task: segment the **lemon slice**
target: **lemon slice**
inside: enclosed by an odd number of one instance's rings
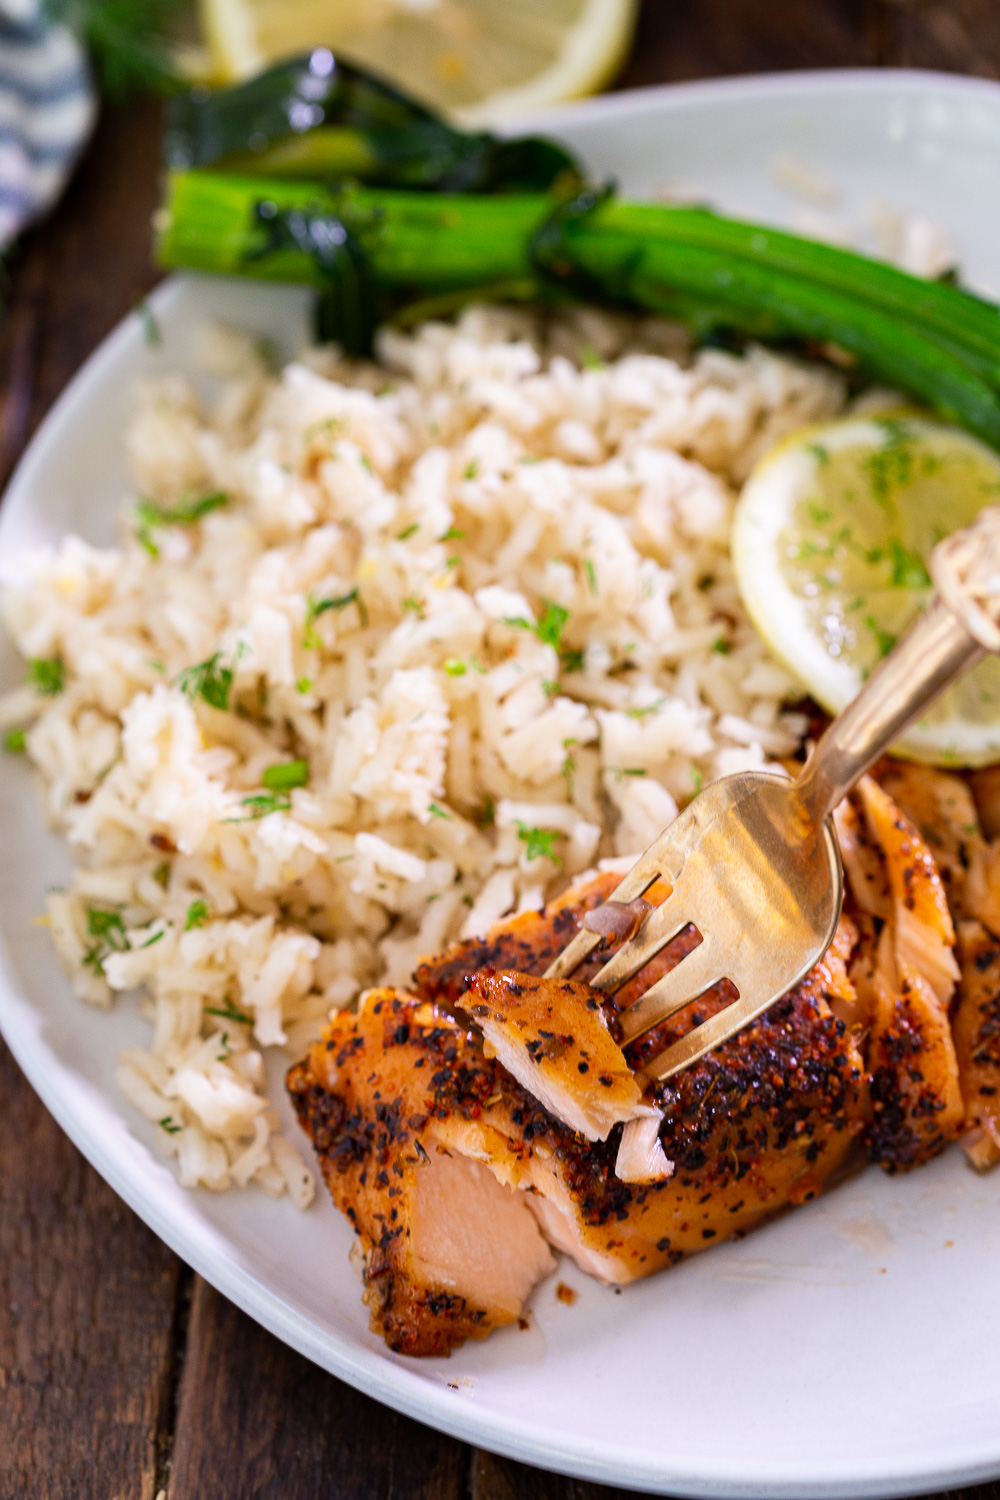
[[[631,43],[638,0],[200,0],[202,24],[219,82],[232,82],[252,75],[272,63],[317,45],[329,46],[350,61],[371,68],[431,106],[445,111],[467,125],[476,127],[599,90],[615,72]]]
[[[746,484],[736,510],[732,539],[733,560],[740,592],[754,624],[771,649],[826,709],[839,713],[856,694],[869,672],[921,610],[932,593],[926,564],[935,545],[945,535],[972,521],[983,507],[1000,500],[1000,456],[957,428],[902,412],[887,417],[856,417],[806,429],[783,441],[760,462]],[[896,754],[941,765],[981,765],[1000,760],[1000,659],[991,656],[947,691],[895,747]]]

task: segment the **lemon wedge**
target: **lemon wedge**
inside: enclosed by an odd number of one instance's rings
[[[857,416],[799,431],[770,451],[751,474],[737,506],[732,537],[733,562],[741,595],[759,634],[815,699],[834,714],[856,695],[869,672],[923,608],[932,592],[926,564],[936,543],[1000,499],[1000,456],[961,430],[902,411],[883,417]],[[1000,760],[1000,659],[991,656],[947,691],[894,748],[902,756],[941,765],[981,765]]]
[[[423,102],[446,112],[468,126],[476,127],[598,91],[615,73],[631,43],[638,0],[200,0],[202,26],[218,82],[239,81],[284,58],[320,44],[398,84]]]

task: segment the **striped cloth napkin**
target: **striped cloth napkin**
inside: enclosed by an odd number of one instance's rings
[[[84,49],[66,26],[49,21],[39,0],[0,0],[0,252],[29,222],[46,211],[56,200],[92,127],[96,112],[96,97]]]

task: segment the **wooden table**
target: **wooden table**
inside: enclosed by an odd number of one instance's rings
[[[0,1042],[0,1500],[271,1500],[385,1500],[624,1500],[623,1492],[548,1475],[468,1447],[387,1410],[319,1371],[264,1332],[180,1263],[113,1194],[56,1127]],[[7,324],[0,334],[0,482],[47,409],[84,358],[158,278],[149,261],[149,221],[157,200],[158,106],[142,104],[105,112],[81,169],[55,216],[28,237],[12,259]],[[1000,7],[995,0],[646,0],[636,46],[621,81],[625,86],[762,69],[905,64],[1000,77]],[[999,1484],[965,1492],[964,1500],[1000,1500]]]

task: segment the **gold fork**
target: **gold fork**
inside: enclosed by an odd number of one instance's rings
[[[687,1006],[723,978],[734,984],[739,997],[642,1066],[648,1077],[665,1080],[738,1032],[789,990],[823,957],[833,939],[843,901],[843,872],[830,813],[860,777],[953,680],[988,651],[1000,652],[1000,506],[984,510],[973,525],[938,544],[929,569],[937,592],[928,607],[874,671],[852,703],[829,725],[794,782],[767,772],[747,771],[721,779],[703,790],[633,865],[602,910],[610,917],[663,878],[672,891],[589,983],[602,992],[615,994],[690,923],[701,941],[620,1016],[624,1041],[632,1041]],[[546,971],[546,977],[567,977],[595,950],[610,924],[591,913],[580,931]],[[618,912],[627,928],[632,914]]]

